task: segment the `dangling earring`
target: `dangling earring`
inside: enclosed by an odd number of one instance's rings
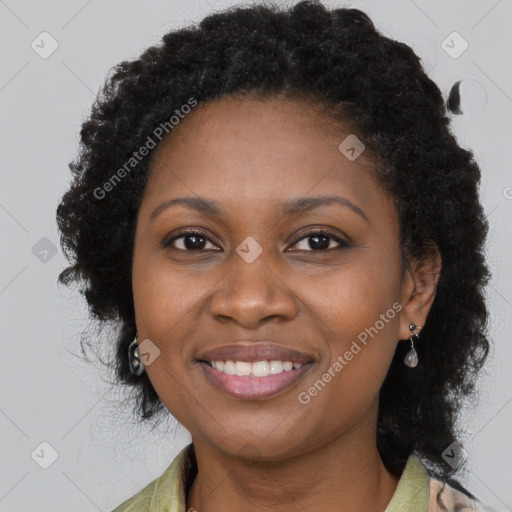
[[[141,360],[140,354],[137,342],[137,334],[134,339],[130,344],[128,348],[128,355],[129,361],[130,371],[132,375],[139,376],[143,373],[145,369],[143,364]]]
[[[417,326],[412,322],[409,327],[411,332],[410,336],[411,348],[407,353],[404,359],[404,363],[409,367],[413,368],[417,366],[418,362],[418,355],[416,350],[414,347],[414,341],[418,341],[419,337],[419,333],[414,333],[415,330],[418,329],[421,331],[422,327]]]

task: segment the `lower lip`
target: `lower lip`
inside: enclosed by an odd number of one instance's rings
[[[215,369],[208,364],[201,361],[200,366],[208,379],[219,388],[228,394],[236,398],[245,399],[263,399],[272,397],[291,387],[300,380],[311,367],[312,363],[305,363],[298,369],[293,369],[289,371],[284,371],[278,374],[271,374],[265,377],[245,376],[230,375]]]

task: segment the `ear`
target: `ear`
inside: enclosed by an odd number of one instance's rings
[[[404,340],[410,337],[409,325],[413,323],[418,326],[423,327],[435,298],[437,283],[440,275],[441,267],[441,257],[437,246],[433,246],[421,260],[411,260],[406,268],[402,286],[401,303],[403,307],[400,313],[400,328],[399,333],[400,339]]]

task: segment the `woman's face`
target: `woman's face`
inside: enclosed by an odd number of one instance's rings
[[[408,338],[410,320],[403,305],[413,288],[407,273],[402,274],[397,216],[390,199],[371,175],[372,165],[364,152],[354,159],[360,147],[352,151],[351,137],[339,148],[351,131],[335,125],[306,104],[286,100],[224,99],[200,105],[185,118],[157,148],[138,216],[133,265],[133,288],[139,344],[150,339],[141,349],[151,383],[168,410],[198,439],[223,452],[277,460],[314,449],[352,431],[371,433],[375,430],[379,390],[399,340]],[[222,361],[218,368],[210,367],[211,361]],[[183,236],[183,230],[202,234]]]

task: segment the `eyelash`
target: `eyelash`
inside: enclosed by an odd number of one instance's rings
[[[336,249],[341,249],[349,247],[349,243],[341,238],[333,232],[327,229],[319,229],[311,228],[298,239],[294,242],[292,246],[295,245],[305,239],[318,235],[327,236],[341,245],[333,249],[321,249],[305,251],[306,252],[329,252]],[[169,240],[163,243],[164,248],[170,247],[172,243],[179,239],[188,237],[189,236],[199,236],[212,243],[215,243],[204,231],[198,230],[182,231]],[[208,249],[189,250],[185,249],[175,249],[184,252],[200,252]]]

